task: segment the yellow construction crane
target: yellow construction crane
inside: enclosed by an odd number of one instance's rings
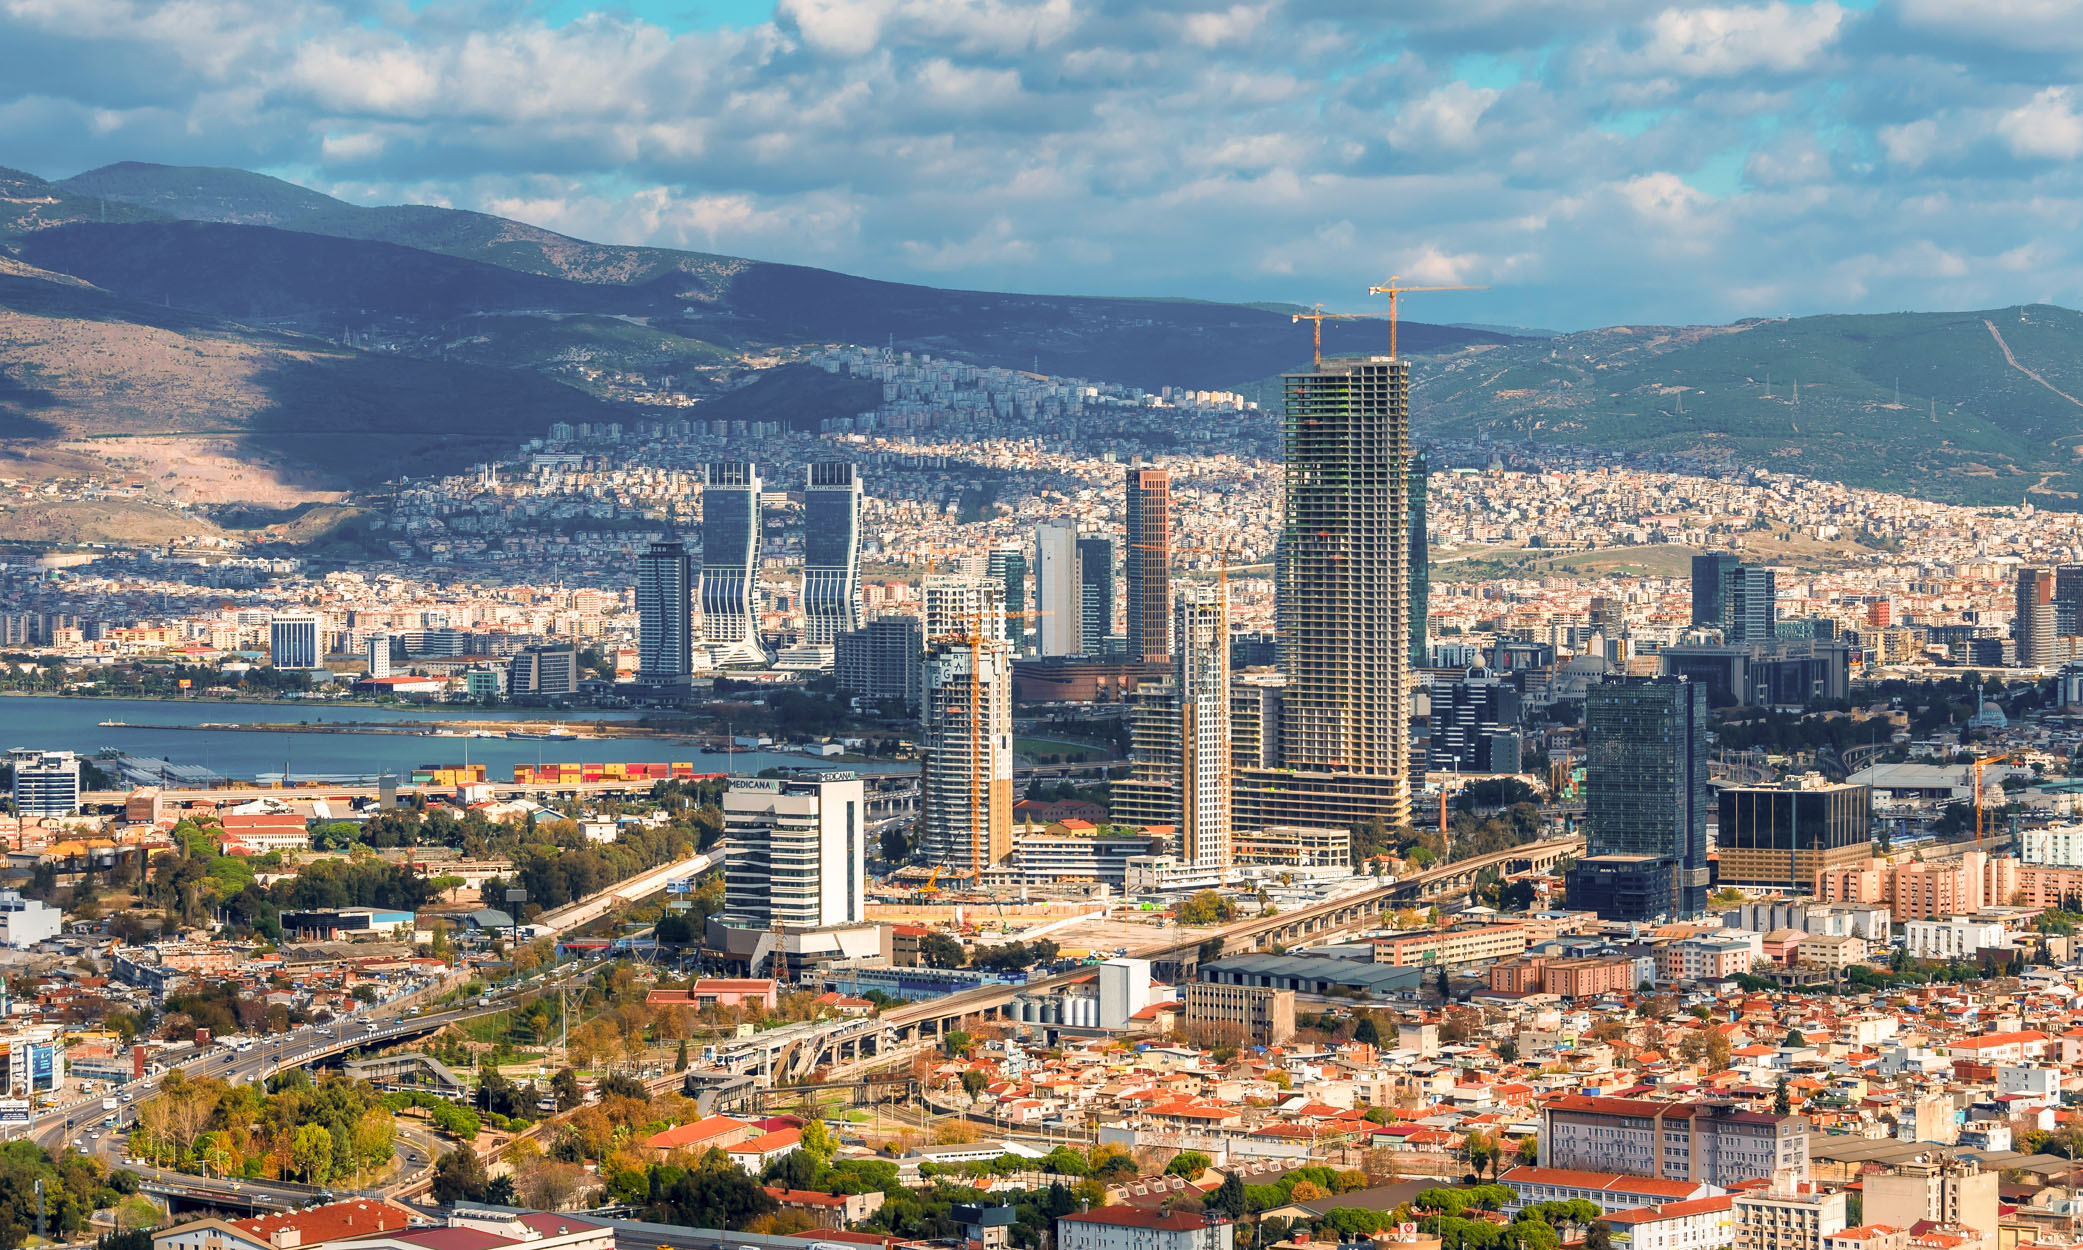
[[[1973,775],[1973,796],[1976,836],[1976,847],[1978,851],[1982,849],[1984,836],[1983,771],[1990,765],[2009,761],[2014,757],[2010,752],[1976,760],[1972,762]]]
[[[1292,314],[1291,323],[1298,323],[1306,319],[1313,323],[1313,358],[1316,367],[1320,368],[1322,361],[1322,323],[1326,320],[1351,319],[1374,319],[1379,315],[1364,313],[1328,313],[1323,310],[1323,304],[1314,304],[1313,311]]]
[[[920,888],[920,893],[938,893],[937,880],[943,870],[942,865],[935,865],[932,869],[927,883]]]
[[[1397,357],[1397,330],[1399,318],[1399,297],[1406,293],[1481,290],[1490,288],[1486,286],[1464,285],[1439,285],[1411,286],[1401,285],[1397,277],[1392,275],[1387,284],[1373,285],[1368,288],[1369,295],[1384,294],[1389,295],[1390,349],[1389,355],[1392,360]]]

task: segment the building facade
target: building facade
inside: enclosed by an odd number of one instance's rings
[[[920,691],[920,658],[925,646],[922,624],[916,617],[892,615],[875,618],[863,627],[840,636],[835,646],[836,680],[840,689],[874,701],[900,701],[909,706],[916,706]]]
[[[1471,668],[1457,680],[1433,684],[1430,694],[1430,742],[1428,770],[1438,772],[1517,773],[1520,767],[1521,693],[1487,668]]]
[[[1183,1022],[1188,1026],[1230,1026],[1238,1030],[1239,1039],[1262,1045],[1282,1045],[1294,1037],[1296,995],[1294,990],[1193,981],[1185,985]]]
[[[974,643],[931,641],[921,665],[922,852],[927,861],[960,874],[979,873],[1011,854],[1012,762],[1011,663],[1003,642],[980,640]]]
[[[8,753],[13,772],[11,795],[17,813],[23,817],[58,818],[74,816],[79,810],[82,790],[80,762],[76,754],[69,751],[49,751],[15,748]]]
[[[1846,1195],[1842,1190],[1825,1193],[1807,1184],[1776,1185],[1770,1189],[1737,1194],[1733,1200],[1734,1250],[1824,1250],[1826,1241],[1846,1228]]]
[[[2056,578],[2052,569],[2026,567],[2019,569],[2016,576],[2013,633],[2016,646],[2016,663],[2023,668],[2058,664],[2064,657],[2056,655],[2056,615],[2055,600]]]
[[[1128,656],[1139,659],[1160,660],[1170,656],[1171,596],[1170,472],[1166,469],[1130,467],[1126,472],[1126,542],[1125,575],[1127,606],[1126,639]]]
[[[1586,823],[1589,856],[1645,857],[1670,861],[1671,893],[1662,911],[1644,915],[1600,914],[1607,919],[1649,920],[1660,914],[1672,919],[1690,919],[1704,912],[1709,878],[1706,829],[1707,777],[1707,691],[1682,677],[1597,683],[1586,690]],[[1569,878],[1573,884],[1579,877],[1574,868]]]
[[[321,667],[324,646],[322,619],[315,613],[277,613],[270,622],[270,660],[275,668],[309,670]]]
[[[762,481],[755,463],[740,461],[719,461],[706,464],[702,505],[702,556],[699,581],[701,640],[716,666],[763,666],[769,659],[760,635],[761,596],[758,578],[763,538]]]
[[[1540,1166],[1592,1170],[1682,1181],[1698,1181],[1728,1189],[1742,1182],[1782,1175],[1805,1182],[1810,1174],[1807,1118],[1799,1115],[1778,1116],[1741,1110],[1732,1105],[1567,1095],[1545,1105],[1538,1140]]]
[[[813,646],[835,646],[839,636],[860,627],[863,613],[859,561],[862,482],[852,462],[818,461],[808,464],[804,519],[803,641]]]
[[[734,778],[723,798],[726,841],[725,910],[735,921],[749,928],[810,928],[859,923],[863,918],[869,824],[863,783],[854,772],[832,772],[807,780]]]
[[[1200,586],[1180,590],[1172,634],[1176,645],[1175,676],[1180,766],[1178,790],[1181,859],[1191,867],[1227,870],[1233,862],[1231,794],[1232,786],[1227,588]]]
[[[1396,827],[1409,821],[1409,648],[1410,632],[1409,367],[1406,361],[1378,358],[1327,359],[1311,371],[1285,375],[1283,530],[1277,572],[1280,667],[1286,679],[1280,706],[1280,768],[1239,775],[1236,826],[1360,824],[1377,817]]]
[[[1035,604],[1038,653],[1045,657],[1081,654],[1083,642],[1083,594],[1076,523],[1068,520],[1050,520],[1037,526],[1035,534]]]
[[[1809,894],[1820,872],[1866,862],[1872,855],[1872,790],[1865,785],[1829,784],[1818,775],[1809,774],[1773,787],[1726,786],[1718,794],[1717,852],[1718,879],[1723,883]]]
[[[655,687],[686,686],[693,672],[693,630],[691,563],[683,543],[657,541],[637,559],[636,602],[639,619],[638,644],[638,682]]]

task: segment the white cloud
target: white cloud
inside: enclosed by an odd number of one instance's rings
[[[2083,116],[2079,116],[2073,104],[2073,94],[2068,87],[2051,87],[2040,90],[2027,104],[2004,113],[1996,127],[2012,152],[2021,157],[2067,161],[2083,155]]]
[[[1647,38],[1634,59],[1646,72],[1679,74],[1697,77],[1726,77],[1759,71],[1789,73],[1809,68],[1835,43],[1845,20],[1845,12],[1832,0],[1797,6],[1776,2],[1754,7],[1672,7],[1656,15],[1648,24]]]
[[[1390,133],[1390,142],[1396,147],[1433,150],[1467,148],[1473,143],[1478,122],[1502,92],[1493,88],[1477,88],[1461,82],[1451,82],[1406,105],[1396,118]]]

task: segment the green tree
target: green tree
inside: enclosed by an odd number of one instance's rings
[[[1237,909],[1233,901],[1217,891],[1205,890],[1193,895],[1180,905],[1177,915],[1178,924],[1194,926],[1206,926],[1226,923],[1236,918]]]
[[[1246,1188],[1240,1176],[1234,1172],[1228,1172],[1221,1183],[1205,1203],[1205,1209],[1223,1214],[1234,1220],[1240,1220],[1246,1212]]]
[[[1179,1153],[1166,1165],[1166,1175],[1178,1176],[1190,1181],[1197,1181],[1212,1165],[1212,1158],[1201,1151],[1187,1150]]]
[[[1361,1015],[1354,1029],[1353,1041],[1371,1045],[1379,1045],[1382,1039],[1380,1029],[1372,1013]]]
[[[324,1185],[332,1175],[334,1156],[333,1134],[319,1124],[305,1124],[298,1128],[292,1140],[291,1153],[292,1164],[305,1183]]]

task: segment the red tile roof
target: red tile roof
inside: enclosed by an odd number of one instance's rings
[[[384,1233],[407,1227],[415,1217],[409,1210],[386,1202],[356,1200],[328,1204],[303,1210],[249,1218],[232,1222],[232,1226],[250,1234],[260,1241],[269,1243],[277,1232],[295,1230],[303,1247],[321,1242]]]

